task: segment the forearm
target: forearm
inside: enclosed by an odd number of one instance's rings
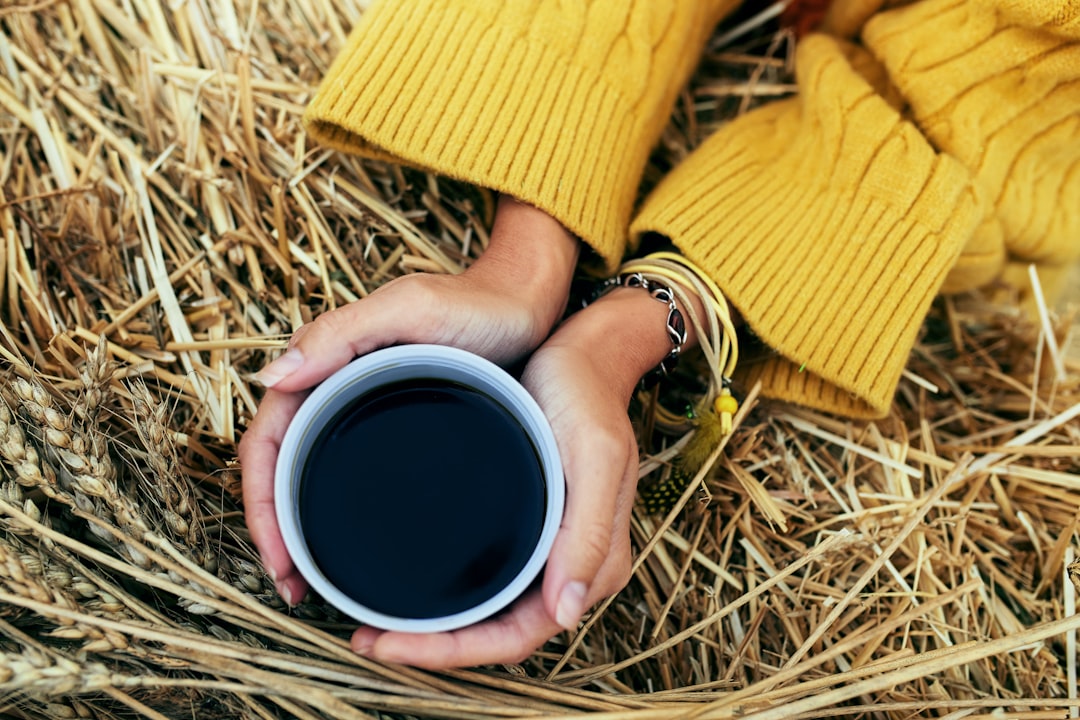
[[[304,115],[311,136],[329,147],[405,163],[519,197],[551,214],[587,242],[613,268],[623,253],[629,220],[643,169],[680,89],[692,70],[715,22],[737,0],[669,0],[631,3],[608,0],[577,5],[554,2],[505,3],[493,0],[402,0],[377,3],[365,12]]]

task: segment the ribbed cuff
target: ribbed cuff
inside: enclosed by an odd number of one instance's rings
[[[749,380],[762,379],[766,395],[848,415],[871,417],[885,414],[928,307],[981,216],[982,206],[971,187],[969,174],[953,158],[935,153],[921,136],[853,73],[831,41],[810,39],[799,59],[812,80],[801,100],[790,100],[744,116],[726,126],[674,171],[649,198],[630,230],[636,235],[652,231],[669,237],[683,253],[714,277],[753,330],[778,355],[743,364],[740,373]]]
[[[633,103],[607,84],[600,75],[601,67],[580,66],[545,43],[534,26],[475,15],[466,3],[430,2],[384,3],[370,9],[333,65],[304,117],[308,130],[319,142],[341,150],[402,162],[503,192],[547,211],[594,248],[612,268],[623,253],[629,216],[651,141],[642,137],[650,132]]]

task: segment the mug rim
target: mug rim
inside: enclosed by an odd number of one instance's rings
[[[291,561],[310,586],[334,607],[358,621],[386,630],[419,633],[443,632],[472,625],[499,612],[523,594],[543,569],[562,520],[565,498],[565,484],[559,452],[550,424],[534,398],[513,376],[491,361],[462,349],[431,344],[412,344],[383,348],[357,358],[320,383],[303,402],[291,420],[280,445],[274,476],[275,515]],[[517,420],[535,446],[545,484],[546,506],[539,538],[527,562],[508,584],[479,604],[453,614],[431,618],[400,617],[377,611],[351,598],[327,578],[317,566],[302,534],[297,497],[300,475],[306,455],[323,426],[312,423],[327,421],[351,401],[387,384],[403,380],[424,378],[457,381],[488,395]],[[414,368],[426,368],[425,372],[414,372]]]

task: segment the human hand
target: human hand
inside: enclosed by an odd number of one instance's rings
[[[358,356],[394,344],[433,343],[462,348],[502,364],[516,361],[542,342],[565,307],[579,242],[554,219],[537,209],[505,197],[500,199],[490,243],[483,255],[461,275],[416,274],[396,279],[359,301],[324,314],[295,332],[287,352],[258,373],[260,381],[269,388],[239,446],[246,522],[266,568],[286,603],[295,604],[308,589],[289,557],[279,531],[274,506],[273,481],[279,448],[289,423],[311,388]]]
[[[631,563],[629,525],[637,484],[638,454],[636,439],[627,414],[628,402],[639,378],[672,349],[665,328],[666,307],[640,290],[619,288],[569,319],[531,358],[521,379],[550,420],[561,454],[567,485],[567,503],[562,524],[551,552],[540,588],[531,590],[504,613],[490,620],[452,632],[423,635],[383,631],[365,626],[353,633],[352,646],[357,652],[377,659],[434,669],[520,661],[563,629],[575,630],[582,614],[596,602],[620,590],[629,579]]]

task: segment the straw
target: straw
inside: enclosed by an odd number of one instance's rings
[[[713,452],[669,513],[653,516],[636,507],[630,524],[634,571],[627,587],[519,664],[432,673],[363,659],[348,649],[352,623],[314,596],[288,609],[262,568],[243,522],[236,444],[253,419],[263,390],[252,379],[301,325],[409,272],[462,272],[488,245],[495,195],[461,181],[315,147],[299,121],[315,86],[368,4],[325,0],[199,0],[73,0],[12,3],[0,9],[0,641],[0,716],[16,718],[573,718],[1018,718],[1078,717],[1076,582],[1080,516],[1080,365],[1076,294],[1057,306],[1044,296],[1033,268],[1033,316],[979,294],[939,299],[930,311],[886,419],[859,423],[763,399],[758,388],[734,387],[741,403],[734,430]],[[774,19],[784,2],[721,25],[645,172],[645,192],[718,127],[750,108],[793,92],[793,36]],[[630,411],[642,449],[640,482],[661,479],[690,439],[691,424],[658,423],[657,407],[684,408],[708,372],[690,352],[670,380],[634,398]]]

